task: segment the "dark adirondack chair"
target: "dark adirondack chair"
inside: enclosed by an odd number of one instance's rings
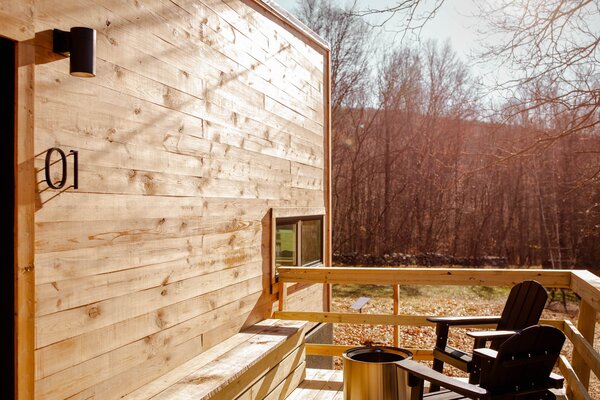
[[[430,400],[455,400],[468,398],[485,400],[532,399],[556,399],[550,388],[561,389],[565,379],[552,372],[565,339],[564,333],[552,326],[534,325],[515,333],[501,344],[497,351],[487,348],[475,349],[473,354],[475,361],[481,368],[480,385],[474,385],[445,375],[412,360],[405,360],[397,362],[398,367],[407,370],[409,374],[408,382],[411,387],[411,400],[425,399]],[[444,388],[444,390],[424,394],[423,381],[428,381]]]
[[[447,345],[450,326],[467,326],[490,324],[497,324],[495,331],[488,331],[469,332],[468,335],[474,338],[474,349],[486,347],[486,343],[490,342],[490,349],[497,350],[502,343],[515,332],[538,323],[548,297],[546,290],[542,285],[535,281],[524,281],[514,286],[511,290],[501,316],[476,317],[428,317],[429,321],[436,323],[436,342],[433,354],[434,358],[433,369],[441,373],[445,362],[469,373],[469,382],[474,384],[479,382],[479,370],[475,368],[471,354]],[[436,385],[432,385],[432,390],[437,390]]]

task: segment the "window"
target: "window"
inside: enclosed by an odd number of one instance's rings
[[[276,219],[275,238],[275,266],[304,266],[317,264],[322,262],[323,258],[323,225],[321,216],[315,217],[285,218]]]
[[[314,266],[323,266],[325,247],[324,243],[325,237],[325,209],[321,207],[282,207],[271,209],[270,221],[271,281],[271,292],[275,294],[278,278],[278,267],[299,266],[307,267]]]

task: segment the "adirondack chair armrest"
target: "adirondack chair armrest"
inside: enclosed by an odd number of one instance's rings
[[[456,325],[475,325],[494,324],[500,321],[500,316],[469,316],[459,317],[445,316],[443,317],[427,317],[428,321],[438,324],[442,324],[451,326]]]
[[[488,348],[484,347],[482,348],[477,348],[473,350],[473,354],[472,358],[473,362],[472,367],[477,374],[481,374],[483,372],[487,373],[490,367],[493,363],[497,356],[498,352],[495,350]],[[473,383],[473,381],[470,382]]]
[[[500,319],[500,316],[465,316],[463,317],[427,317],[427,320],[436,324],[436,338],[435,349],[443,354],[447,353],[447,344],[449,333],[449,328],[452,326],[467,326],[491,324],[497,324]],[[484,346],[475,346],[479,348]],[[439,370],[441,371],[441,366]]]
[[[549,379],[549,386],[552,388],[559,389],[563,387],[564,383],[564,377],[561,376],[555,373],[551,373]]]
[[[482,339],[491,340],[496,339],[507,338],[515,334],[517,331],[509,330],[501,330],[497,331],[470,331],[466,333],[469,336],[476,339]]]
[[[517,331],[509,330],[501,330],[497,331],[473,331],[467,332],[466,335],[475,339],[474,349],[479,348],[485,347],[486,343],[493,340],[500,339],[506,339],[515,334]]]
[[[410,375],[418,381],[417,385],[410,385],[413,386],[422,385],[423,381],[427,381],[438,385],[470,398],[485,398],[488,394],[487,390],[475,385],[470,384],[445,375],[421,364],[412,360],[403,360],[396,363],[397,367],[401,368],[409,372]]]
[[[475,356],[477,356],[485,360],[492,360],[496,358],[498,352],[495,350],[487,348],[476,348],[478,349],[474,349],[473,354]]]

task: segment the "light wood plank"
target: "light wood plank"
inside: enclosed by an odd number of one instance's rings
[[[17,41],[25,41],[33,38],[35,33],[33,22],[33,12],[34,4],[33,0],[15,1],[5,1],[0,2],[0,34],[5,37]]]
[[[435,324],[427,320],[428,316],[416,315],[373,314],[360,314],[354,313],[332,312],[296,311],[276,311],[273,315],[274,318],[289,320],[302,320],[314,322],[357,324],[384,325],[430,326],[435,326]],[[540,323],[556,326],[562,328],[563,324],[563,320],[552,320],[542,319]],[[482,324],[478,325],[463,325],[460,327],[469,328],[494,328],[495,324]]]
[[[235,97],[225,98],[222,94],[243,92],[244,88],[239,86],[240,78],[244,76],[236,72],[235,79],[227,79],[229,86],[234,86],[227,92],[219,91],[220,84],[211,85],[209,92],[204,91],[203,96],[210,93],[207,105],[211,109],[203,108],[200,103],[190,97],[183,91],[170,86],[161,87],[159,82],[140,76],[132,76],[132,71],[115,64],[107,64],[101,63],[98,68],[105,72],[101,75],[112,77],[110,81],[95,81],[94,85],[117,89],[114,82],[122,82],[125,86],[119,86],[117,90],[135,96],[146,95],[145,99],[155,104],[169,107],[202,118],[212,119],[219,114],[218,110],[222,111],[222,115],[227,117],[221,121],[231,123],[235,114],[245,115],[251,118],[256,116],[257,109],[242,109],[245,103],[235,102]],[[263,112],[262,120],[275,122],[280,126],[290,126],[289,122],[285,123],[285,115],[281,113],[270,113],[269,116]],[[292,126],[302,128],[311,125],[308,121],[303,121],[299,125],[296,120],[292,122]],[[198,59],[198,64],[206,59]],[[222,83],[222,75],[217,81]],[[130,86],[136,82],[138,82],[136,86]],[[55,68],[62,68],[58,64]],[[132,39],[128,35],[127,40]],[[197,65],[191,67],[197,69]],[[154,90],[148,90],[149,86]],[[145,91],[139,91],[141,87]]]
[[[288,399],[303,399],[302,394],[308,395],[311,392],[308,390],[313,385],[312,382],[317,381],[321,381],[325,376],[327,380],[318,392],[314,393],[314,399],[333,399],[342,398],[343,390],[343,372],[340,370],[323,370],[311,368],[306,368],[306,378]]]
[[[213,32],[220,34],[225,40],[219,44],[221,48],[234,44],[243,49],[247,58],[245,64],[243,54],[237,54],[234,59],[263,78],[266,82],[273,83],[276,88],[287,87],[288,91],[292,86],[302,90],[307,84],[316,87],[322,76],[322,72],[316,70],[314,64],[308,63],[298,64],[295,57],[298,52],[288,40],[282,40],[283,36],[277,34],[281,31],[279,27],[269,27],[267,18],[257,21],[257,12],[251,14],[252,18],[241,18],[232,9],[233,5],[222,2],[204,2],[207,8],[202,10],[204,16]],[[177,4],[181,5],[191,14],[197,13],[204,5],[187,1],[178,1]],[[206,18],[207,13],[214,12],[227,24],[217,23],[217,18]],[[307,101],[301,96],[294,93],[295,97],[305,103]],[[261,66],[270,66],[263,74]],[[255,26],[250,26],[249,21],[255,22]],[[309,50],[304,47],[303,54]]]
[[[132,220],[112,220],[96,221],[92,224],[87,225],[77,221],[49,222],[36,222],[36,252],[40,253],[66,251],[76,249],[107,246],[117,243],[136,243],[140,241],[182,237],[232,233],[249,229],[257,229],[258,222],[251,219],[235,218],[228,220],[221,217],[199,216],[184,218],[143,218]]]
[[[218,309],[224,312],[234,313],[239,305],[235,302],[241,300],[245,304],[256,300],[260,297],[261,281],[257,278],[234,284],[223,290],[215,291],[181,302],[99,329],[88,332],[42,348],[36,351],[36,378],[40,379],[66,368],[70,367],[116,349],[141,338],[151,335],[175,325],[200,316],[213,310]]]
[[[281,282],[278,285],[278,294],[279,292],[278,299],[278,309],[280,312],[285,310],[286,306],[287,296],[287,287],[285,283]]]
[[[155,399],[189,398],[204,399],[211,398],[234,382],[246,371],[256,365],[261,366],[261,362],[265,357],[269,357],[271,350],[287,344],[293,348],[287,347],[284,351],[289,352],[299,344],[304,334],[303,329],[305,322],[290,322],[287,327],[285,322],[278,324],[252,337],[234,350],[214,360],[199,371],[187,375],[184,379],[158,395]],[[239,384],[244,385],[243,381]],[[235,383],[232,388],[235,389]]]
[[[287,399],[304,378],[306,365],[303,363],[294,370],[294,371],[287,376],[285,380],[278,385],[273,391],[266,396],[263,400],[282,400]]]
[[[202,353],[185,363],[162,375],[156,379],[132,392],[125,396],[123,400],[146,400],[158,394],[167,389],[185,377],[192,371],[199,370],[210,362],[237,347],[259,332],[254,330],[250,332],[241,332],[230,337],[219,344]],[[261,326],[265,327],[274,325],[278,320],[268,320],[262,322]]]
[[[594,308],[598,312],[600,312],[600,277],[586,270],[573,270],[572,273],[571,289],[578,295],[588,304]]]
[[[139,379],[147,379],[158,376],[179,364],[190,359],[204,350],[203,333],[210,329],[217,328],[229,319],[229,315],[216,309],[210,312],[150,335],[95,358],[59,372],[37,381],[36,386],[36,396],[41,399],[52,398],[65,398],[75,394],[84,389],[108,380],[114,381],[100,386],[94,389],[94,393],[101,398],[119,398],[121,394],[127,393],[132,385],[139,385]],[[237,306],[237,311],[243,315],[251,310],[254,305],[250,302],[240,302]],[[187,351],[182,354],[179,346],[183,346]],[[120,381],[121,385],[113,386],[111,391],[109,387]],[[137,375],[137,379],[129,380],[133,375]],[[106,390],[101,388],[107,386]]]
[[[70,400],[81,400],[90,398],[99,398],[113,400],[119,399],[143,385],[150,382],[186,362],[198,352],[200,348],[194,340],[186,342],[183,346],[176,347],[170,354],[164,358],[160,357],[155,357],[134,368],[128,369],[122,373],[104,381],[94,386],[79,393]],[[204,349],[213,347],[217,344],[214,339],[219,338],[219,343],[225,338],[230,337],[238,333],[243,324],[238,320],[230,320],[207,332],[202,334],[202,345]],[[251,313],[239,314],[240,320],[245,318]]]
[[[38,348],[117,323],[164,307],[185,300],[216,290],[224,288],[231,284],[260,276],[262,271],[258,262],[185,280],[171,283],[87,305],[59,312],[38,317],[36,324],[36,344]]]
[[[171,262],[173,266],[179,265],[182,269],[202,266],[202,257],[211,262],[221,254],[221,258],[225,261],[231,262],[240,256],[239,252],[250,252],[256,249],[260,244],[260,233],[251,228],[234,233],[230,233],[159,239],[143,241],[132,243],[117,243],[99,247],[76,249],[55,253],[40,253],[37,260],[38,274],[35,279],[37,284],[51,283],[66,280],[119,271],[125,269],[142,267]],[[227,249],[232,250],[231,254],[223,256],[221,252]]]
[[[316,370],[312,375],[310,380],[305,379],[292,394],[292,395],[288,397],[288,400],[307,400],[316,399],[319,394],[321,390],[325,388],[329,380],[332,376],[334,372],[333,370]]]
[[[433,326],[434,324],[426,320],[427,316],[398,315],[386,314],[362,314],[352,313],[330,312],[285,311],[274,312],[274,318],[296,320],[304,320],[314,322],[343,323],[358,324],[389,325]]]
[[[16,44],[16,92],[15,127],[14,138],[15,148],[7,151],[14,151],[15,168],[14,213],[14,266],[4,268],[14,268],[14,311],[15,379],[15,400],[29,400],[34,398],[34,391],[35,305],[35,249],[34,245],[35,233],[34,219],[35,205],[35,174],[33,162],[34,150],[34,122],[33,118],[34,104],[34,49],[28,43]],[[10,23],[15,29],[7,30],[4,24],[0,25],[0,32],[15,38],[32,34],[33,23],[31,12],[32,2],[28,1],[19,4],[13,4],[19,2],[1,2],[0,13],[11,12],[22,17],[24,23],[17,26]],[[0,20],[6,21],[1,13]]]
[[[287,282],[323,283],[374,284],[431,285],[440,284],[441,281],[446,285],[475,285],[498,286],[512,286],[524,280],[533,279],[550,288],[569,288],[571,280],[571,271],[529,269],[525,270],[487,269],[449,268],[430,268],[426,269],[414,268],[365,268],[343,267],[321,268],[279,267],[280,281]]]
[[[571,321],[565,319],[564,324],[564,329],[563,331],[572,344],[576,352],[578,353],[585,365],[593,371],[597,377],[600,377],[600,354],[594,349],[593,344],[588,341],[579,331]]]
[[[399,315],[400,288],[399,285],[392,285],[393,289],[393,314],[395,315]],[[393,329],[393,346],[398,347],[399,343],[399,326],[394,324]]]
[[[573,368],[570,364],[565,356],[561,355],[558,362],[561,373],[564,375],[567,383],[567,398],[575,400],[592,400],[592,398],[587,391],[586,387],[579,380]]]
[[[239,378],[229,384],[211,397],[215,399],[229,400],[234,398],[239,399],[262,399],[279,385],[292,372],[305,361],[305,354],[304,347],[300,342],[304,339],[296,340],[292,337],[286,343],[263,359],[252,366]]]
[[[580,338],[586,341],[591,346],[593,346],[595,335],[595,330],[597,315],[597,311],[587,301],[582,299],[579,305],[579,309],[577,329],[580,333],[581,337]],[[579,345],[579,351],[573,352],[572,366],[579,379],[586,389],[589,388],[590,372],[590,365],[587,361],[590,357],[582,353],[585,352],[581,342],[577,341]]]
[[[177,282],[231,268],[238,268],[247,264],[257,264],[260,260],[255,251],[239,258],[234,259],[235,263],[231,263],[230,259],[223,260],[222,257],[215,257],[210,261],[200,255],[199,261],[187,265],[188,259],[172,263],[151,264],[150,266],[123,270],[112,273],[45,284],[36,286],[36,295],[39,300],[36,315],[41,316],[78,307],[129,294],[134,292],[167,285],[169,283]]]
[[[274,396],[274,393],[280,385],[285,383],[289,375],[293,373],[298,368],[305,364],[305,356],[304,347],[302,346],[293,352],[271,369],[262,377],[257,381],[250,388],[237,398],[239,400],[251,400],[264,399],[268,396]],[[220,396],[221,398],[228,399],[227,397]]]

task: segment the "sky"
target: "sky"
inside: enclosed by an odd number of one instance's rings
[[[476,0],[453,0],[451,1],[445,1],[433,19],[424,26],[420,33],[420,40],[435,39],[441,42],[449,40],[453,48],[463,61],[468,62],[470,56],[478,51],[479,48],[477,30],[483,28],[478,18],[474,16],[477,12]],[[358,3],[360,7],[382,8],[396,4],[398,1],[390,0],[363,0]],[[298,0],[274,0],[281,6],[293,14]],[[392,44],[399,39],[399,35],[390,33],[382,35]],[[392,19],[388,25],[391,30],[396,25]],[[348,4],[343,0],[338,0],[338,4]]]
[[[448,40],[458,57],[469,67],[474,77],[486,86],[493,87],[499,82],[509,80],[512,72],[489,61],[482,62],[481,58],[476,55],[484,50],[480,44],[486,36],[479,32],[486,32],[484,21],[478,16],[477,0],[445,0],[432,19],[427,22],[418,33],[406,36],[398,33],[402,24],[401,15],[397,15],[385,25],[387,32],[379,31],[377,40],[387,42],[385,47],[392,47],[404,39],[404,44],[414,44],[418,41],[423,42],[431,39],[436,40],[441,44]],[[358,9],[382,9],[397,4],[399,0],[357,0]],[[298,0],[274,0],[282,7],[294,15]],[[487,92],[482,99],[484,102],[502,100],[502,93],[493,92]],[[435,5],[435,0],[423,0],[423,10],[429,10]],[[354,0],[332,0],[336,4],[351,6]]]

